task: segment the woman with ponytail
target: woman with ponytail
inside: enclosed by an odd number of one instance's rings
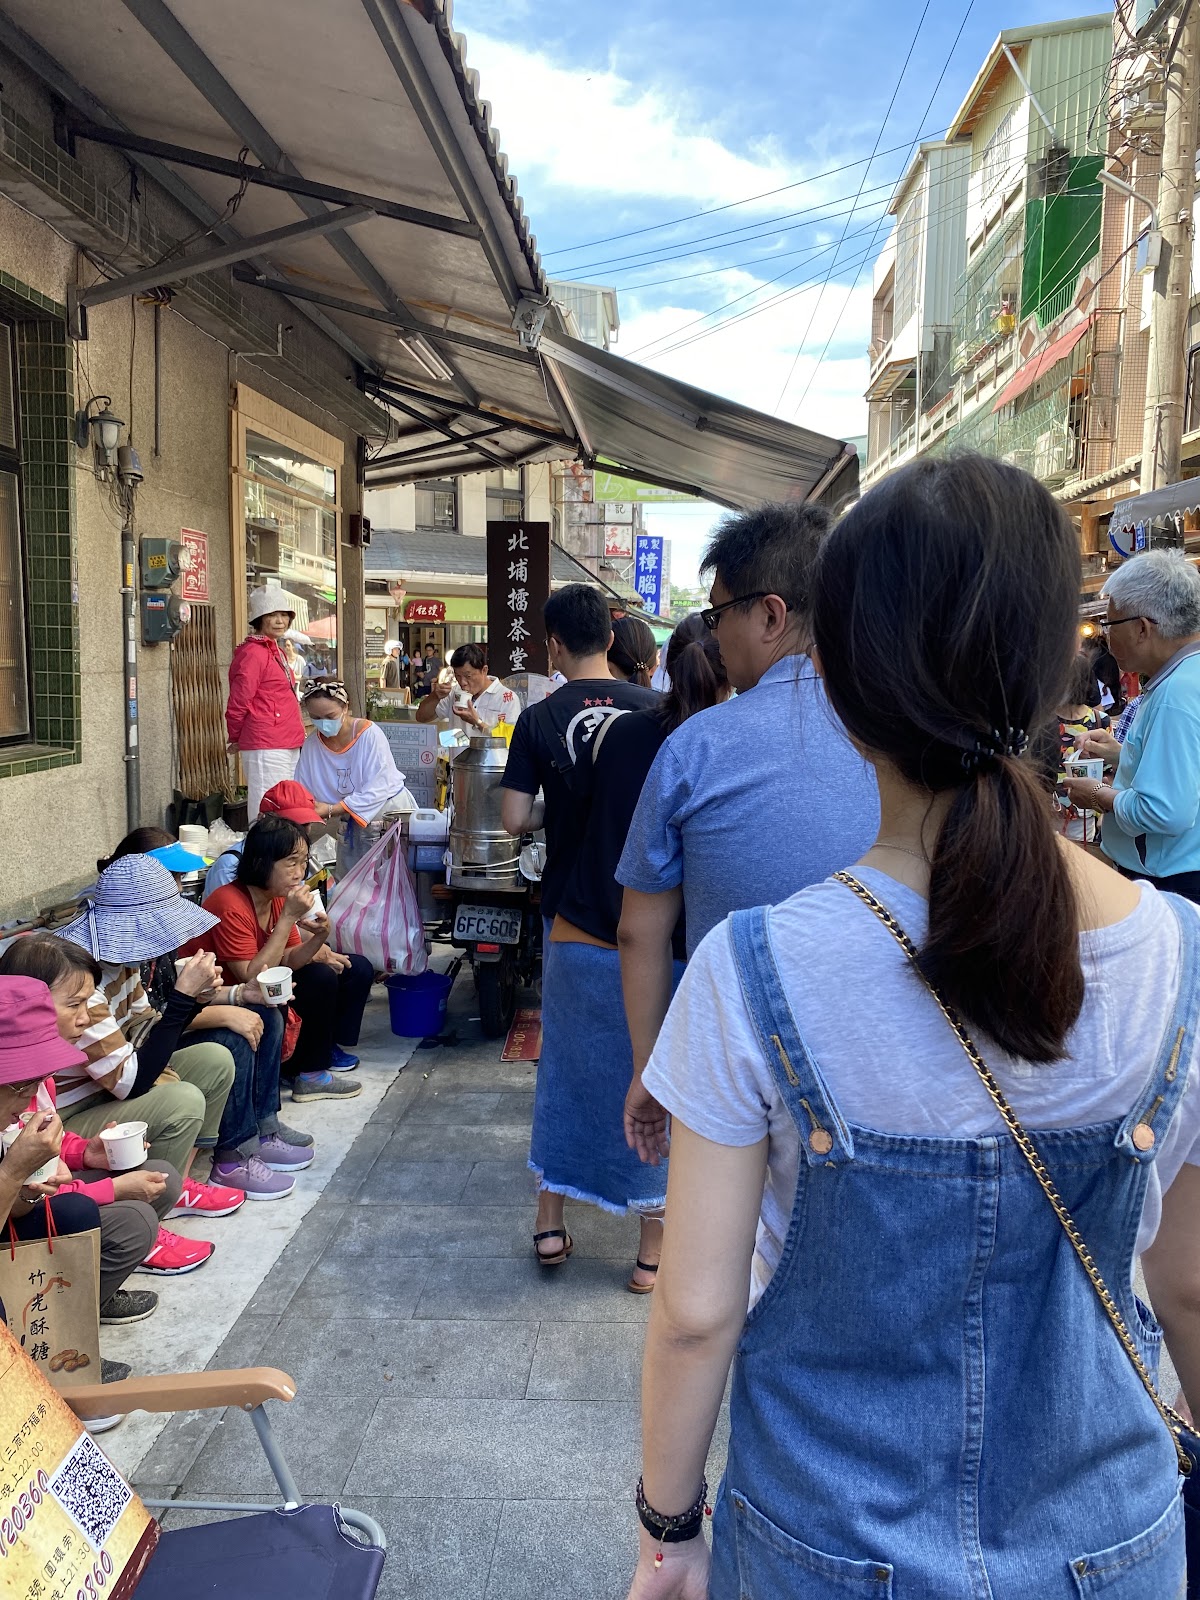
[[[570,1247],[564,1224],[565,1199],[584,1200],[612,1213],[639,1215],[640,1235],[635,1267],[626,1287],[636,1295],[653,1291],[661,1242],[661,1214],[666,1185],[665,1168],[644,1165],[625,1141],[622,1110],[633,1070],[632,1046],[625,1017],[616,940],[622,892],[614,874],[645,778],[666,736],[687,717],[728,697],[729,689],[716,641],[696,614],[675,628],[665,656],[673,687],[661,705],[607,718],[590,746],[587,771],[577,772],[589,814],[582,846],[560,901],[550,934],[555,982],[546,986],[543,998],[543,1050],[538,1072],[529,1165],[540,1181],[535,1234],[550,1236],[536,1247],[541,1261],[552,1255],[561,1263]],[[685,947],[682,923],[675,938],[675,982],[681,976]]]
[[[651,628],[642,618],[629,615],[622,615],[614,618],[612,623],[613,639],[608,651],[609,670],[613,677],[648,689],[652,687],[652,678],[658,664],[658,648]]]
[[[1075,652],[1080,571],[1077,534],[1050,494],[1030,477],[997,461],[968,456],[911,465],[868,493],[831,532],[820,553],[814,596],[815,649],[833,708],[878,775],[880,834],[857,863],[769,910],[739,912],[712,930],[692,957],[644,1077],[672,1118],[666,1235],[644,1362],[640,1557],[630,1596],[682,1600],[872,1594],[939,1600],[1073,1600],[1102,1591],[1134,1600],[1184,1594],[1185,1562],[1178,1455],[1170,1433],[1030,1161],[1041,1162],[1147,1370],[1158,1369],[1158,1328],[1133,1293],[1137,1254],[1187,1399],[1200,1409],[1200,916],[1194,906],[1123,878],[1058,836],[1026,750],[1060,703]],[[731,1437],[709,1555],[704,1537],[704,1467],[732,1360]]]

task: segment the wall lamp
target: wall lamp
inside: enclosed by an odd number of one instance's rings
[[[93,396],[83,408],[76,411],[74,421],[74,440],[79,449],[85,449],[91,437],[95,452],[95,471],[97,476],[105,476],[114,467],[121,430],[126,424],[111,411],[111,396]],[[98,405],[101,409],[93,413],[90,408]]]

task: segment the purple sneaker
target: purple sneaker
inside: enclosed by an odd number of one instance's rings
[[[255,1155],[235,1163],[213,1163],[213,1175],[221,1184],[242,1190],[249,1201],[282,1199],[294,1192],[295,1178],[271,1170]]]
[[[285,1173],[301,1171],[311,1165],[315,1158],[314,1150],[289,1144],[277,1134],[260,1137],[257,1160],[274,1173]]]

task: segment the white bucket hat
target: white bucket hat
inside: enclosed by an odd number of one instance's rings
[[[250,621],[255,621],[270,613],[283,612],[294,618],[296,614],[297,604],[295,598],[279,586],[269,584],[264,587],[254,588],[250,593],[248,607],[248,617]]]

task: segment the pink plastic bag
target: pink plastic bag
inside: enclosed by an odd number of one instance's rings
[[[369,853],[330,891],[328,910],[331,926],[330,946],[341,954],[359,954],[370,960],[377,972],[417,975],[428,968],[423,924],[415,888],[401,841],[403,818],[387,831]]]

